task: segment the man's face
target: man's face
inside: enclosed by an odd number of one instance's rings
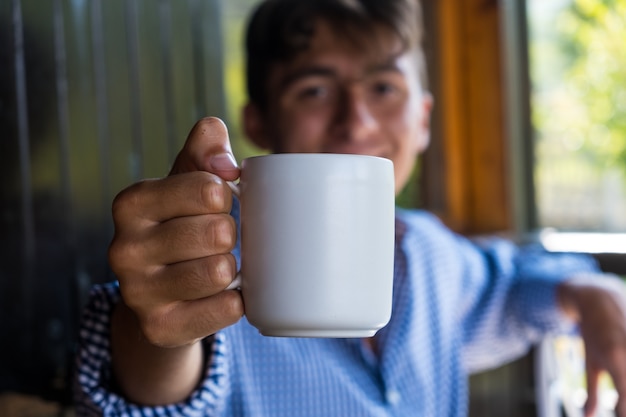
[[[275,152],[288,153],[342,153],[372,155],[388,158],[394,162],[397,192],[401,191],[410,176],[418,153],[424,150],[428,143],[428,122],[431,104],[430,96],[422,93],[415,58],[411,53],[399,54],[400,46],[394,39],[384,38],[378,53],[365,52],[336,36],[327,25],[318,22],[310,48],[298,55],[291,63],[274,66],[268,81],[269,96],[267,110],[263,115],[249,105],[245,114],[247,133],[255,143]]]

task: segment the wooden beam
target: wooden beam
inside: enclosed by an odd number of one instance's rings
[[[504,81],[500,45],[500,17],[498,0],[437,0],[433,9],[435,50],[430,57],[430,73],[435,73],[433,89],[436,101],[435,110],[439,115],[433,119],[433,149],[424,155],[425,205],[439,216],[452,229],[462,233],[479,233],[511,230],[511,207],[508,191],[508,175],[504,116]]]

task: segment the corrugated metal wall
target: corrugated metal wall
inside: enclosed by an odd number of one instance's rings
[[[104,257],[112,232],[110,205],[115,193],[137,179],[164,175],[192,125],[201,115],[215,115],[227,119],[224,85],[233,85],[223,72],[223,41],[224,17],[240,22],[253,0],[0,0],[0,215],[0,392],[19,391],[69,403],[68,385],[79,314],[90,285],[112,278]],[[472,379],[472,416],[532,415],[533,399],[526,390],[532,377],[523,363]],[[505,401],[494,401],[496,391],[510,393]],[[432,2],[425,2],[426,17],[432,17]],[[230,101],[242,93],[227,91]]]
[[[0,391],[19,390],[57,399],[66,397],[78,316],[90,284],[110,279],[105,253],[112,232],[110,205],[115,193],[139,178],[165,175],[174,156],[195,120],[207,114],[225,117],[222,86],[222,45],[219,0],[0,0],[0,206]]]

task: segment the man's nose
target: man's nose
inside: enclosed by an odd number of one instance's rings
[[[377,130],[378,126],[378,121],[373,113],[370,105],[366,99],[363,89],[353,87],[345,91],[343,95],[343,100],[341,114],[339,123],[342,128],[345,138],[352,141],[357,141],[367,139],[371,134]]]

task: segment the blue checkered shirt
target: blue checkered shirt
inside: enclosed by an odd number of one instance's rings
[[[548,332],[572,331],[572,325],[561,316],[556,305],[555,286],[569,275],[597,269],[588,257],[548,254],[536,247],[521,249],[504,240],[471,241],[450,232],[433,216],[424,211],[397,210],[393,313],[389,324],[376,334],[376,355],[361,339],[309,339],[264,337],[244,319],[204,341],[207,358],[204,380],[185,402],[157,407],[145,407],[128,401],[115,388],[112,377],[109,337],[109,322],[112,308],[121,296],[115,283],[95,287],[82,320],[77,358],[76,407],[77,415],[134,416],[381,416],[465,416],[467,412],[467,377],[469,373],[500,365],[521,355]]]

